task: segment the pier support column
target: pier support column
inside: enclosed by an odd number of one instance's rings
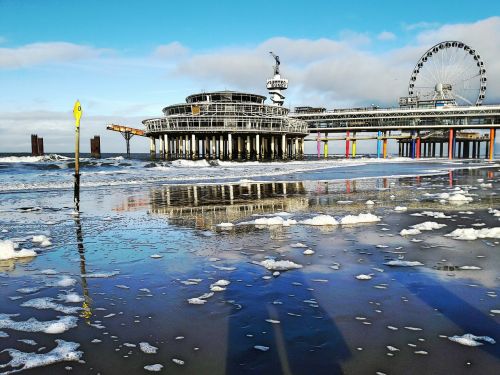
[[[205,136],[204,143],[205,159],[209,159],[210,153],[209,140],[209,136]]]
[[[410,156],[411,158],[415,158],[416,154],[416,133],[417,132],[413,131],[410,133],[412,134],[410,148]]]
[[[419,159],[420,159],[421,155],[421,139],[419,135],[420,134],[417,134],[416,143],[416,158]]]
[[[478,142],[474,141],[472,143],[472,158],[476,158],[476,143]]]
[[[348,131],[346,131],[345,149],[345,155],[346,159],[349,159],[350,149],[350,132]]]
[[[286,136],[284,133],[282,136],[282,159],[285,160],[287,159],[287,147]],[[319,139],[318,141],[318,146],[319,144]],[[319,136],[319,133],[318,134]]]
[[[168,134],[166,134],[164,135],[165,153],[165,159],[170,159],[170,147]]]
[[[442,158],[444,154],[444,152],[443,148],[444,142],[440,142],[439,145],[440,143],[440,157]]]
[[[303,138],[301,138],[300,145],[300,158],[302,159],[304,158],[305,150],[305,139]]]
[[[155,160],[156,158],[156,144],[155,139],[152,135],[150,138],[150,156],[152,160]]]
[[[191,136],[191,156],[192,160],[196,160],[197,158],[198,153],[197,150],[197,142],[196,135],[193,133]]]
[[[160,155],[160,159],[163,160],[165,159],[165,153],[164,138],[161,134],[159,137],[159,146],[160,150],[159,151]]]
[[[212,137],[212,146],[211,150],[212,154],[212,159],[216,159],[216,137],[214,134]]]
[[[323,152],[325,160],[327,157],[328,159],[328,151],[329,153],[328,146],[328,140],[325,140],[323,146]]]
[[[387,158],[387,132],[384,132],[383,149],[383,157],[384,159]]]
[[[246,144],[246,160],[250,160],[251,150],[251,142],[250,135],[247,135]]]
[[[495,134],[496,136],[495,132],[496,132],[494,128],[490,128],[489,147],[488,158],[489,160],[493,160],[494,156]]]
[[[221,134],[219,137],[219,158],[220,160],[224,160],[224,136]]]
[[[320,132],[318,132],[317,135],[317,156],[319,160],[321,156],[321,145],[320,136]]]
[[[454,139],[454,130],[452,129],[449,130],[448,148],[448,157],[450,160],[453,159]]]
[[[237,156],[238,160],[240,160],[242,159],[243,145],[243,140],[241,136],[238,136],[237,141]]]
[[[275,158],[275,137],[273,136],[271,136],[271,142],[270,146],[271,158],[273,161]]]
[[[356,156],[356,150],[357,146],[356,148],[357,142],[356,138],[356,134],[354,131],[353,135],[352,146],[352,158],[355,158]]]
[[[381,148],[381,143],[380,145],[381,140],[380,139],[381,135],[381,131],[378,131],[377,134],[377,158],[380,158]]]
[[[297,137],[295,137],[295,153],[294,155],[295,159],[298,159],[299,151],[299,138]]]
[[[258,134],[256,134],[255,138],[256,148],[255,146],[256,154],[256,159],[259,160],[260,160],[260,154],[261,148],[260,135]]]
[[[232,135],[230,132],[228,135],[228,139],[227,154],[228,160],[232,160],[233,145],[232,140]]]
[[[462,142],[458,141],[457,144],[458,142],[458,153],[457,155],[459,159],[462,158],[463,158],[462,151]]]

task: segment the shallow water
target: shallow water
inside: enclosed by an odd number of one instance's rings
[[[75,343],[82,356],[30,370],[37,374],[72,373],[146,373],[145,366],[162,364],[162,373],[208,374],[349,374],[496,373],[500,371],[498,295],[500,260],[498,237],[466,241],[444,236],[459,228],[494,228],[500,226],[494,210],[500,208],[498,165],[485,163],[395,161],[389,164],[373,161],[233,164],[205,166],[171,165],[149,166],[147,161],[107,160],[92,162],[119,165],[84,167],[81,214],[73,213],[69,160],[3,164],[0,170],[0,240],[12,240],[22,248],[36,250],[38,257],[0,261],[0,314],[20,314],[0,321],[0,351],[7,348],[27,352],[48,353],[57,346],[56,339]],[[55,321],[66,315],[61,311],[20,306],[28,300],[50,297],[55,304],[82,309],[66,316],[78,317],[76,327],[62,325],[57,333],[29,332],[5,321]],[[379,222],[329,226],[306,226],[300,222],[324,213],[340,221],[343,216],[370,213],[381,218]],[[466,334],[491,337],[497,343],[471,347],[452,341],[447,337]],[[270,258],[291,261],[303,267],[274,274],[258,263]],[[401,236],[399,231],[427,221],[447,226],[411,236]],[[291,225],[260,226],[249,223],[260,217],[278,217],[298,221]],[[200,304],[189,304],[187,300],[209,293],[218,279],[231,282]],[[441,194],[469,196],[473,200],[452,203]],[[31,238],[42,233],[53,243],[43,248]],[[386,262],[420,262],[422,266],[390,267]],[[140,342],[157,348],[156,353],[144,353]],[[8,352],[1,352],[0,366],[12,360]],[[20,367],[0,367],[0,373]],[[396,206],[406,207],[407,211],[395,212]],[[313,255],[303,255],[305,249],[313,249]],[[356,279],[357,275],[370,275],[366,280]]]

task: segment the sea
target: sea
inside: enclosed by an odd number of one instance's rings
[[[147,154],[103,154],[99,160],[82,154],[79,210],[74,207],[74,160],[72,155],[61,153],[35,157],[22,154],[0,154],[0,374],[144,374],[152,372],[168,374],[500,374],[500,195],[500,161],[358,157],[266,162],[246,162],[211,160],[150,160]]]

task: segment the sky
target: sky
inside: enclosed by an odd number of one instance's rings
[[[310,0],[306,1],[208,1],[103,0],[0,0],[0,152],[29,152],[30,134],[35,133],[44,138],[46,152],[72,152],[74,132],[72,110],[75,100],[80,99],[83,108],[82,129],[82,151],[90,151],[90,137],[101,134],[102,152],[123,152],[125,145],[120,135],[105,130],[106,124],[115,123],[142,128],[142,119],[161,116],[162,107],[184,101],[185,97],[195,92],[224,89],[248,91],[266,95],[265,80],[271,76],[273,61],[268,52],[273,51],[280,56],[282,75],[290,80],[285,105],[291,108],[302,105],[323,106],[330,109],[369,105],[396,106],[399,97],[407,94],[409,77],[416,62],[427,49],[444,40],[460,40],[470,45],[480,53],[487,69],[488,85],[485,103],[500,104],[500,1],[486,0],[479,5],[470,1],[359,1],[343,2]],[[133,152],[147,152],[146,140],[135,137],[131,146]]]

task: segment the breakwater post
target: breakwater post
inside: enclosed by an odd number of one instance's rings
[[[95,135],[94,138],[90,139],[91,153],[91,157],[96,158],[101,158],[100,141],[100,136]]]
[[[43,138],[39,138],[37,134],[32,134],[31,137],[31,150],[32,148],[31,155],[34,156],[42,156],[44,155],[44,151]]]

